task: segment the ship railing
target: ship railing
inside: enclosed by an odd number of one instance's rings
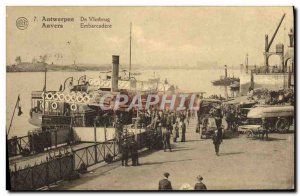
[[[102,162],[110,162],[110,157],[114,160],[116,160],[120,154],[122,149],[121,150],[120,143],[115,139],[110,139],[112,140],[107,140],[107,141],[94,143],[88,146],[72,151],[74,155],[74,164],[75,170],[80,170],[83,164],[85,167],[89,167]],[[136,140],[138,145],[138,149],[142,149],[146,147],[146,143],[148,132],[153,130],[147,130],[134,135],[129,135],[125,138],[130,139],[134,139]]]
[[[14,191],[33,190],[40,189],[44,187],[49,186],[63,180],[69,180],[74,172],[73,167],[74,169],[73,162],[73,154],[69,154],[55,159],[47,160],[33,166],[25,166],[24,168],[13,171],[11,169],[10,172],[9,189]]]
[[[10,168],[9,173],[10,173],[9,186],[9,190],[33,190],[40,189],[47,186],[49,189],[49,185],[56,184],[61,181],[66,180],[70,180],[76,178],[76,171],[79,173],[83,166],[86,168],[102,162],[106,162],[109,163],[114,160],[117,160],[122,150],[119,147],[119,143],[116,139],[112,139],[103,142],[99,142],[74,150],[71,149],[74,147],[69,146],[60,148],[49,152],[46,160],[40,162],[41,163],[30,166],[29,165],[22,168],[16,169]],[[146,142],[145,142],[148,132],[154,130],[148,130],[135,135],[131,135],[127,137],[133,139],[135,137],[138,143],[138,148],[141,149],[146,146]]]
[[[29,149],[30,148],[30,144],[28,135],[26,136],[18,137],[14,137],[10,139],[7,140],[7,144],[8,152],[9,157],[20,155],[22,154],[25,149]]]
[[[96,143],[73,151],[72,152],[74,156],[74,169],[76,170],[80,170],[84,164],[85,167],[89,167],[102,162],[107,161],[108,161],[109,157],[113,158],[113,159],[117,157],[119,153],[119,147],[118,142],[114,139],[110,140],[103,142]]]
[[[25,136],[19,137],[14,137],[8,140],[7,141],[8,153],[9,157],[12,157],[20,155],[27,156],[44,152],[49,151],[49,147],[51,149],[55,149],[59,147],[68,145],[70,143],[74,143],[76,142],[74,138],[72,137],[73,133],[69,126],[59,126],[61,127],[45,130],[47,131],[35,130],[29,131],[29,134]]]

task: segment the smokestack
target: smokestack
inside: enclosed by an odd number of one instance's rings
[[[117,92],[118,90],[118,86],[119,70],[119,56],[115,55],[113,55],[112,58],[112,75],[111,79],[112,83],[111,90],[113,92]]]
[[[265,52],[268,52],[269,51],[268,47],[269,49],[269,45],[268,36],[266,33],[265,38]]]
[[[225,65],[225,78],[227,78],[227,65]]]
[[[294,37],[293,30],[291,27],[290,31],[289,35],[288,33],[290,43],[289,47],[294,47]]]

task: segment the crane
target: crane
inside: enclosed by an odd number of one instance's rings
[[[265,52],[269,52],[269,50],[271,46],[278,31],[284,19],[286,14],[284,14],[281,19],[271,39],[269,43],[268,40],[268,36],[266,33],[266,38],[265,42],[266,40],[265,47]]]
[[[271,47],[276,35],[277,35],[279,29],[284,19],[286,14],[284,13],[280,20],[279,24],[278,24],[276,29],[272,36],[270,41],[269,42],[268,37],[267,33],[265,36],[265,66],[268,66],[268,60],[270,47]]]

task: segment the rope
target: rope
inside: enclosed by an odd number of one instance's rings
[[[14,117],[15,112],[17,107],[19,107],[20,97],[20,95],[18,95],[18,96],[15,107],[14,108],[14,109],[10,123],[9,127],[7,131],[7,135],[8,137],[11,128]]]

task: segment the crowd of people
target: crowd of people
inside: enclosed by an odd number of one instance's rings
[[[177,139],[181,136],[180,142],[186,142],[186,124],[188,124],[192,114],[189,110],[179,112],[171,111],[163,110],[165,111],[140,111],[136,118],[134,118],[133,126],[137,128],[144,128],[146,137],[145,138],[145,146],[150,150],[159,150],[164,149],[165,153],[167,150],[172,151],[171,143],[171,139],[173,136],[173,142],[177,143]],[[116,129],[116,137],[119,144],[120,150],[122,154],[122,165],[128,166],[128,160],[131,156],[132,160],[132,164],[135,166],[138,166],[138,145],[134,137],[134,134],[128,132],[126,128],[125,124],[122,118],[123,115],[116,115],[115,120],[114,126]]]
[[[190,118],[196,114],[194,112],[187,110],[179,112],[163,110],[165,111],[153,110],[147,111],[138,111],[134,119],[133,126],[136,128],[141,128],[145,129],[146,136],[145,143],[148,149],[161,150],[172,152],[171,140],[173,137],[173,142],[186,142],[186,128],[189,123]],[[236,131],[242,119],[242,114],[239,106],[232,104],[218,104],[220,105],[207,104],[208,111],[207,112],[209,116],[215,120],[216,125],[216,129],[212,135],[212,141],[216,155],[219,156],[220,146],[223,141],[224,126],[222,120],[225,119],[227,123],[226,130]],[[116,129],[116,134],[121,147],[122,157],[122,165],[128,166],[128,160],[131,156],[133,166],[139,166],[138,155],[138,145],[134,137],[128,137],[128,133],[124,127],[127,122],[122,115],[116,115],[113,124]],[[290,102],[292,97],[295,96],[290,92],[273,92],[269,91],[266,93],[253,93],[251,99],[257,99],[255,100],[270,98],[271,102],[283,103]],[[163,179],[159,182],[159,190],[172,190],[172,186],[170,181],[168,178],[170,174],[165,172]],[[194,190],[206,190],[206,186],[202,182],[203,178],[199,175],[197,178],[199,182],[195,183]],[[264,131],[262,137],[268,138],[268,132]],[[263,119],[262,126],[266,129],[267,123]],[[191,189],[191,185],[181,187],[183,189]],[[204,110],[205,114],[205,108],[197,114],[198,119]]]

